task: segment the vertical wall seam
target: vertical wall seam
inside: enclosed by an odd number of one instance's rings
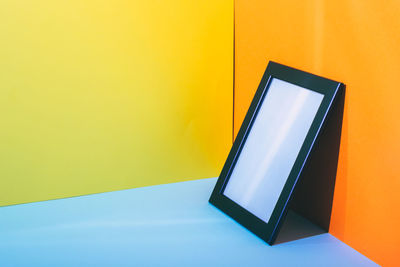
[[[232,102],[233,100],[232,111],[232,143],[234,142],[235,136],[235,65],[236,61],[235,54],[235,14],[235,0],[233,0],[233,95]]]

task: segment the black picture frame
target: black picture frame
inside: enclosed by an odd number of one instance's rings
[[[344,84],[274,62],[270,61],[266,69],[246,115],[235,140],[225,163],[209,200],[210,203],[231,217],[246,228],[271,245],[273,244],[285,218],[288,211],[289,202],[292,198],[295,188],[301,178],[304,169],[322,130],[325,126],[328,117],[335,103],[342,93],[344,94],[345,86]],[[223,194],[225,187],[229,181],[232,172],[239,157],[250,130],[268,90],[273,77],[289,83],[323,94],[323,98],[292,168],[270,218],[268,222],[262,220]]]

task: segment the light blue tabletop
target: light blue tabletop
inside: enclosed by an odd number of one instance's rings
[[[377,266],[372,261],[327,233],[270,246],[208,203],[208,199],[217,179],[208,179],[111,192],[79,197],[25,204],[0,208],[0,267],[13,266],[336,266]]]

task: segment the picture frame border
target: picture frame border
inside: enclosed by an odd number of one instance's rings
[[[270,60],[237,135],[211,195],[209,201],[213,205],[225,213],[266,242],[271,245],[273,244],[285,218],[288,211],[288,205],[292,197],[297,184],[301,178],[301,175],[308,161],[322,130],[324,129],[327,119],[333,106],[341,93],[344,93],[345,88],[344,84],[274,62]],[[262,220],[244,208],[227,197],[223,193],[232,172],[240,155],[242,149],[250,132],[273,78],[279,79],[292,84],[323,94],[323,98],[309,130],[299,152],[282,191],[276,204],[268,223]]]

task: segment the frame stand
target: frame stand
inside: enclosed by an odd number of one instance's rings
[[[284,222],[281,230],[278,234],[277,243],[285,242],[323,233],[329,230],[335,182],[337,170],[343,115],[344,107],[345,91],[343,90],[341,94],[337,96],[332,109],[327,118],[326,125],[322,130],[311,153],[298,184],[296,185],[294,193],[289,205],[289,210]],[[304,217],[316,225],[315,227],[305,226],[304,220]],[[303,218],[299,219],[300,214]]]

